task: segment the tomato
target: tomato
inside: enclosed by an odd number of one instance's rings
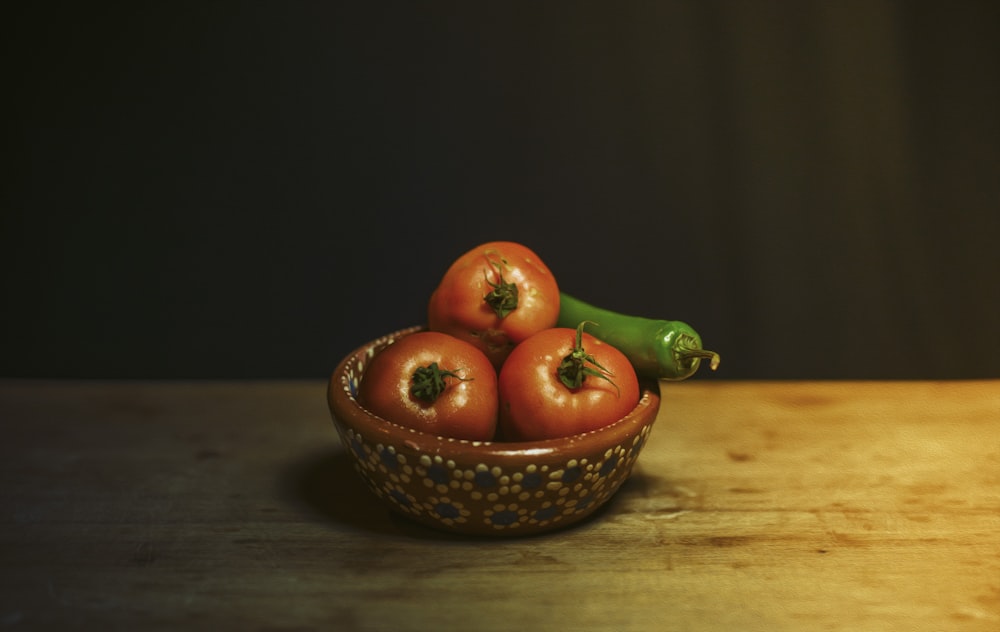
[[[471,343],[484,351],[498,370],[515,345],[537,332],[555,326],[560,310],[560,296],[557,282],[549,268],[531,249],[519,243],[506,241],[491,241],[476,247],[459,256],[445,272],[430,298],[428,306],[428,329],[447,333]]]
[[[358,400],[366,408],[382,418],[416,430],[456,439],[491,440],[496,432],[498,408],[497,374],[492,364],[483,352],[469,343],[439,332],[419,331],[403,337],[381,350],[371,359],[358,387]]]
[[[537,440],[567,436],[597,429],[621,419],[638,404],[640,391],[637,375],[629,360],[621,351],[583,331],[583,323],[576,329],[561,327],[551,328],[535,334],[515,347],[499,372],[499,432],[504,441]],[[563,382],[566,372],[562,368],[565,362],[572,387]]]

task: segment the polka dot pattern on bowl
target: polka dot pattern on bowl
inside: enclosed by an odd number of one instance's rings
[[[351,450],[355,468],[377,496],[393,504],[395,509],[413,517],[438,522],[445,526],[476,521],[493,529],[516,529],[524,525],[548,526],[600,505],[616,491],[630,472],[650,431],[650,425],[645,425],[637,435],[625,443],[608,448],[596,457],[571,458],[553,463],[542,461],[515,467],[483,463],[463,466],[453,460],[403,447],[370,442],[353,429],[344,431],[343,441]]]

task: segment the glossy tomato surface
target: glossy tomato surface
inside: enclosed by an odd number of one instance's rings
[[[465,340],[483,350],[498,369],[515,345],[537,332],[555,325],[559,315],[560,299],[558,284],[551,271],[537,254],[522,244],[506,241],[494,241],[477,246],[458,257],[446,271],[430,298],[428,306],[428,326],[430,330],[444,332]],[[496,293],[511,286],[516,289],[516,300],[498,310],[489,300]]]
[[[608,371],[607,380],[588,375],[578,388],[569,388],[559,379],[558,372],[561,362],[576,348],[577,330],[569,328],[551,328],[535,334],[514,348],[499,372],[499,436],[506,441],[520,441],[556,438],[594,430],[618,421],[633,409],[639,401],[640,389],[636,373],[626,356],[616,348],[584,332],[581,336],[582,348]]]
[[[451,438],[486,441],[493,438],[496,430],[498,409],[497,374],[492,364],[483,352],[469,343],[440,332],[419,331],[403,337],[379,352],[369,362],[358,387],[358,401],[367,409],[386,420],[420,431]],[[442,377],[443,391],[432,401],[426,401],[413,394],[414,375],[433,366],[456,375]]]

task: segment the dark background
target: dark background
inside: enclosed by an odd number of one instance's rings
[[[536,249],[569,293],[620,311],[689,322],[724,359],[718,372],[701,371],[695,379],[1000,377],[1000,254],[1000,2],[892,2],[860,0],[851,2],[365,3],[302,2],[30,3],[3,10],[4,152],[0,257],[3,305],[0,376],[14,377],[323,378],[349,349],[391,330],[423,321],[426,298],[451,260],[479,242],[510,238]]]

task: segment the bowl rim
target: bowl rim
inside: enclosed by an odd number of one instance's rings
[[[661,403],[660,385],[658,381],[639,377],[640,398],[635,407],[618,421],[594,430],[563,437],[532,441],[487,441],[451,438],[413,429],[383,418],[363,407],[350,392],[346,375],[348,368],[364,357],[369,361],[371,351],[380,345],[388,344],[406,335],[427,329],[422,325],[415,325],[391,332],[357,346],[338,362],[328,381],[327,390],[328,405],[335,422],[371,438],[380,437],[388,445],[404,445],[411,449],[440,456],[459,455],[464,459],[473,458],[484,460],[500,457],[529,456],[536,458],[551,454],[591,450],[616,443],[641,432],[642,428],[655,422]]]

